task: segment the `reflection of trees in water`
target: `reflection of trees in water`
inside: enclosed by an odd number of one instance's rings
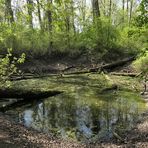
[[[100,125],[100,117],[101,113],[99,105],[98,107],[91,107],[92,116],[92,120],[93,124],[91,129],[93,134],[94,135],[98,134],[101,128]]]
[[[126,99],[117,97],[118,98],[113,100],[110,98],[106,98],[106,96],[103,96],[105,97],[101,99],[97,98],[95,101],[96,101],[98,105],[97,106],[95,102],[94,103],[84,102],[82,101],[83,97],[83,95],[82,97],[78,91],[77,95],[73,96],[66,94],[59,95],[58,97],[48,98],[50,99],[45,100],[32,108],[33,112],[31,125],[32,127],[41,131],[47,132],[52,130],[53,132],[58,133],[65,137],[70,136],[68,135],[69,131],[75,136],[76,136],[78,140],[86,140],[90,139],[94,137],[99,138],[107,138],[111,137],[114,130],[117,131],[121,128],[122,129],[124,129],[132,123],[138,112],[137,108],[138,108],[136,101],[134,104],[130,102]],[[86,98],[85,101],[87,101]]]
[[[33,111],[34,111],[32,116],[33,120],[32,126],[36,129],[40,130],[41,131],[46,131],[47,124],[46,120],[47,114],[45,106],[45,103],[43,102],[40,103],[34,106]]]
[[[82,140],[89,138],[93,138],[93,136],[100,138],[106,139],[111,138],[114,131],[119,132],[124,130],[129,126],[133,124],[133,119],[136,119],[136,117],[138,114],[137,110],[138,108],[136,101],[133,106],[133,102],[129,102],[128,100],[123,98],[119,98],[118,100],[113,101],[109,99],[109,100],[102,101],[101,106],[86,105],[82,107],[82,106],[77,107],[77,124],[79,132],[78,138],[80,139],[79,136],[81,136],[81,140],[84,139]]]
[[[56,114],[55,115],[54,117],[54,121],[52,121],[53,119],[52,117],[50,117],[51,121],[51,122],[56,125],[51,127],[53,127],[57,128],[57,129],[61,135],[66,136],[67,132],[68,131],[74,128],[75,126],[75,104],[74,99],[70,98],[70,96],[65,95],[67,96],[62,95],[59,99],[54,101],[56,108],[56,110],[54,110],[54,113],[53,112],[53,110],[50,110],[49,115],[50,116],[50,114]],[[48,108],[50,108],[49,106]],[[63,98],[64,97],[66,98]]]
[[[66,134],[67,130],[73,129],[75,126],[75,104],[74,99],[68,98],[68,96],[64,96],[62,95],[61,97],[57,98],[48,99],[39,104],[34,106],[33,109],[32,120],[33,120],[31,125],[32,127],[41,131],[47,132],[52,130],[57,132],[58,131],[62,133],[60,134]],[[64,98],[62,97],[66,97],[66,100]],[[67,99],[70,101],[66,101]]]
[[[76,135],[79,140],[81,140],[87,138],[91,138],[92,134],[91,128],[92,126],[92,114],[90,108],[90,106],[83,106],[77,105],[76,114],[76,118],[77,126],[76,124],[77,128],[77,135]]]
[[[132,101],[128,101],[128,99],[122,98],[118,98],[117,103],[117,110],[118,108],[117,117],[118,117],[117,124],[121,126],[120,127],[124,129],[125,127],[126,129],[128,125],[129,126],[133,124],[134,120],[136,120],[136,116],[137,117],[139,113],[138,112],[138,105],[137,107],[138,103],[135,101],[136,102]]]

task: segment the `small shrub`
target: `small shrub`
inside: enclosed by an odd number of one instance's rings
[[[12,76],[12,75],[17,73],[20,72],[17,68],[17,64],[19,64],[24,63],[25,59],[25,54],[23,53],[19,58],[13,57],[12,53],[12,49],[8,49],[8,52],[5,57],[0,59],[0,87],[10,87],[10,83],[11,84],[9,80],[10,76]]]

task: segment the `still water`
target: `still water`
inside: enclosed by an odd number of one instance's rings
[[[72,93],[66,92],[59,95],[53,97],[47,98],[41,101],[36,101],[31,104],[27,104],[19,108],[19,107],[14,110],[7,111],[7,114],[11,115],[15,121],[19,122],[23,124],[27,127],[30,127],[39,131],[47,133],[52,133],[57,136],[67,139],[71,138],[83,142],[94,142],[99,140],[106,141],[112,138],[114,132],[120,135],[126,130],[130,130],[133,125],[140,117],[140,113],[144,112],[144,103],[138,94],[133,93],[128,91],[117,91],[107,92],[103,94],[99,94],[97,89],[88,87],[84,87],[74,86]]]

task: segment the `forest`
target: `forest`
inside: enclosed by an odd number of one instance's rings
[[[0,126],[0,147],[4,148],[7,147],[41,147],[50,148],[93,147],[148,147],[148,0],[0,0]]]

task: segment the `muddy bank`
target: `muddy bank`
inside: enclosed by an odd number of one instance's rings
[[[84,58],[69,59],[71,58],[55,59],[50,59],[46,60],[36,59],[29,61],[31,60],[26,60],[24,64],[20,65],[19,64],[19,69],[21,69],[23,73],[40,74],[55,74],[63,72],[73,72],[85,70],[89,70],[93,72],[95,72],[99,70],[101,68],[108,71],[117,69],[120,70],[124,67],[129,65],[134,59],[135,61],[135,57],[130,57],[121,59],[117,59],[113,61],[108,61],[110,62],[97,60],[91,58],[83,57]],[[128,72],[133,72],[133,68],[131,66],[129,67],[128,68]]]
[[[40,133],[31,129],[26,129],[23,125],[17,124],[16,124],[12,121],[6,116],[2,114],[0,114],[0,147],[5,148],[18,148],[22,147],[39,148],[45,148],[52,147],[56,148],[65,147],[69,148],[74,147],[84,147],[84,146],[72,141],[67,141],[61,140],[52,136],[48,134],[48,135]]]

